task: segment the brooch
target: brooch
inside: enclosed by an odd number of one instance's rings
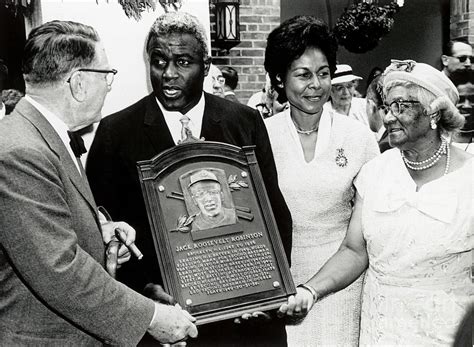
[[[348,160],[344,153],[344,149],[342,148],[338,148],[337,151],[337,155],[335,159],[336,164],[341,167],[343,167],[347,166],[348,162]]]

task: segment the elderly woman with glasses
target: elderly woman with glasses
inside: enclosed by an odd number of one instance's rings
[[[280,311],[291,316],[303,316],[322,298],[347,286],[366,270],[361,318],[360,345],[452,345],[458,327],[474,299],[474,293],[470,275],[471,254],[474,243],[474,160],[472,155],[450,145],[445,136],[463,126],[463,118],[455,107],[458,97],[457,89],[444,74],[428,65],[411,61],[395,61],[385,70],[383,82],[386,108],[384,123],[388,133],[390,144],[394,147],[364,165],[355,181],[357,196],[347,235],[338,251],[314,277],[297,290],[297,294],[281,307]]]

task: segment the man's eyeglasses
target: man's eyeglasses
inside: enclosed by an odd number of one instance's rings
[[[111,70],[105,69],[99,69],[85,68],[81,68],[77,70],[73,72],[73,73],[78,72],[92,72],[97,73],[106,74],[106,82],[109,87],[113,84],[115,73],[116,75],[118,71],[115,69],[109,69]],[[66,83],[70,83],[71,77],[72,79],[72,74],[71,75],[68,79]]]
[[[453,56],[453,57],[458,59],[461,63],[463,63],[468,59],[471,61],[469,62],[473,62],[473,56],[463,55],[461,56]]]
[[[379,107],[379,110],[383,110],[386,115],[389,111],[391,111],[393,115],[397,116],[401,113],[403,113],[406,109],[410,109],[412,108],[414,104],[420,104],[420,102],[418,101],[406,100],[401,99],[393,101],[390,105],[383,105]]]
[[[212,78],[220,84],[224,84],[225,82],[225,78],[222,76],[216,76],[218,77],[214,77]]]

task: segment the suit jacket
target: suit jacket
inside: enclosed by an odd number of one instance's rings
[[[104,269],[105,252],[94,200],[87,182],[79,173],[63,142],[50,124],[33,106],[23,99],[18,104],[10,116],[0,122],[0,256],[0,346],[22,345],[43,346],[81,345],[100,345],[104,342],[117,345],[136,345],[144,334],[152,318],[154,310],[153,302],[111,278]]]
[[[137,246],[143,250],[144,257],[141,264],[131,261],[121,268],[117,278],[136,290],[142,290],[147,282],[162,283],[158,264],[136,166],[137,161],[150,159],[161,152],[175,145],[164,118],[153,93],[125,109],[103,119],[99,126],[88,157],[87,173],[96,201],[107,209],[114,219],[119,218],[131,224],[137,231]],[[288,260],[290,259],[292,222],[290,213],[279,188],[273,155],[264,123],[258,112],[244,105],[236,103],[205,93],[205,106],[202,127],[200,136],[207,140],[227,143],[239,146],[256,145],[256,155],[278,226]],[[210,340],[206,340],[206,331],[211,329],[200,327],[197,341],[203,344],[220,345],[214,333],[219,330],[222,337],[221,345],[228,346],[235,340],[238,346],[247,343],[252,345],[276,345],[282,338],[286,346],[286,337],[282,323],[279,321],[269,324],[269,333],[253,333],[247,325],[240,329],[233,322],[223,322],[209,335]],[[235,335],[248,335],[248,342]],[[264,329],[261,324],[254,329]],[[272,344],[272,334],[275,338]]]

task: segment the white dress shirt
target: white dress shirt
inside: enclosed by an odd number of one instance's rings
[[[51,111],[28,95],[25,95],[24,98],[42,114],[50,124],[59,136],[64,144],[74,163],[76,167],[81,175],[81,171],[77,159],[74,154],[70,145],[69,146],[70,139],[68,133],[69,129],[65,123]]]
[[[181,138],[181,134],[182,124],[179,119],[184,115],[180,112],[176,111],[169,111],[164,108],[157,98],[155,99],[164,116],[165,121],[172,136],[173,140],[177,145]],[[194,137],[200,138],[205,104],[204,94],[202,94],[200,99],[198,103],[190,110],[186,114],[190,120],[188,125]]]

